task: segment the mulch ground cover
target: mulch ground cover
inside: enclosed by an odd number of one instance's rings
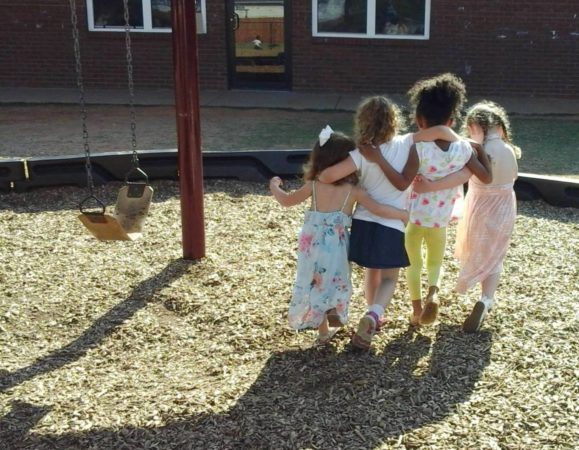
[[[98,242],[91,237],[76,218],[76,205],[85,192],[69,187],[0,195],[0,447],[8,449],[194,449],[573,449],[579,440],[579,362],[578,323],[579,209],[555,208],[539,202],[521,202],[496,306],[479,334],[465,334],[459,327],[479,293],[475,290],[463,299],[452,292],[458,266],[452,257],[455,226],[450,227],[439,320],[434,326],[411,330],[408,325],[410,305],[403,279],[387,312],[388,321],[369,353],[354,352],[348,339],[364,308],[361,269],[354,267],[351,321],[327,348],[313,348],[314,331],[296,333],[287,327],[286,316],[296,265],[296,240],[305,208],[282,209],[270,196],[264,184],[217,180],[206,183],[205,206],[207,257],[197,262],[182,260],[178,185],[172,182],[158,182],[143,240],[132,242]],[[97,191],[111,205],[118,186],[113,184]]]

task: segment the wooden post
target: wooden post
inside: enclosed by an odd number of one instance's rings
[[[201,147],[197,44],[195,0],[172,0],[172,33],[177,132],[178,136],[178,164],[180,187],[183,258],[188,259],[199,259],[205,256],[205,240],[203,194],[203,165]]]

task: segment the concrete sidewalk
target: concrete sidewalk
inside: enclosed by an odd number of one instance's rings
[[[258,108],[322,111],[354,111],[361,98],[373,94],[351,93],[346,94],[311,92],[230,90],[221,91],[214,90],[203,90],[200,94],[201,107]],[[510,114],[531,115],[579,115],[579,99],[532,97],[489,96],[488,98],[504,106]],[[78,102],[79,94],[75,88],[18,88],[0,87],[0,104],[69,104]],[[129,103],[126,89],[86,89],[86,100],[87,104],[111,104],[116,105]],[[174,92],[168,89],[135,90],[135,103],[141,106],[174,105]],[[405,94],[388,94],[390,98],[401,106],[406,106]],[[475,103],[483,98],[475,96],[469,99],[470,104]]]

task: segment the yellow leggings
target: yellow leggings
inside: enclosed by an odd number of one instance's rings
[[[410,265],[406,270],[406,277],[411,300],[417,300],[422,299],[421,290],[421,282],[420,278],[423,264],[422,249],[422,242],[424,241],[426,245],[426,263],[429,286],[438,286],[442,271],[442,264],[445,250],[446,240],[446,227],[434,228],[419,226],[412,223],[408,223],[405,234],[405,247],[410,261]]]

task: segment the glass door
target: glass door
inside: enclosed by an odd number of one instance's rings
[[[230,88],[275,89],[290,89],[291,85],[289,65],[289,29],[288,24],[290,0],[227,0],[228,67]]]

